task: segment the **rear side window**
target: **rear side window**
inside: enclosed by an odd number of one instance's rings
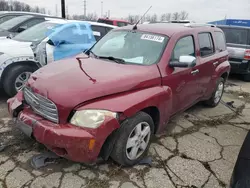
[[[93,31],[94,36],[96,39],[96,41],[100,40],[106,33],[106,28],[101,26],[92,25],[91,27]]]
[[[222,32],[215,32],[215,36],[216,46],[216,50],[221,51],[225,51],[226,49],[226,43],[224,35]]]
[[[211,55],[214,53],[214,47],[212,39],[211,33],[202,33],[198,34],[198,35],[200,50],[201,57],[203,57]]]
[[[123,22],[117,22],[117,26],[120,27],[127,26],[127,23]]]
[[[185,56],[189,55],[191,56],[195,56],[195,54],[194,41],[192,36],[188,36],[184,37],[180,39],[179,40],[176,44],[172,54],[172,56],[171,60],[174,61],[178,61],[180,56]]]
[[[238,44],[246,45],[246,44],[250,45],[250,42],[248,40],[248,29],[240,28],[221,28],[224,32],[225,33],[226,41],[227,43]]]

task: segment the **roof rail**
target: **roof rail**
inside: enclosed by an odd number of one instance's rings
[[[189,27],[216,27],[216,25],[212,24],[206,24],[192,23],[186,23],[188,24],[184,24],[184,26]]]

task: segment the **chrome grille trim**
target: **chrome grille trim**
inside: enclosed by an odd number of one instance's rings
[[[26,87],[23,91],[24,94],[24,98],[26,102],[32,109],[35,113],[55,123],[59,123],[58,111],[56,105],[50,100],[38,94],[33,93],[30,89]]]

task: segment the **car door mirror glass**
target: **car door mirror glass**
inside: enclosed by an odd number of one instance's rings
[[[196,64],[196,58],[193,56],[185,55],[187,56],[180,56],[178,61],[172,61],[169,63],[170,67],[174,68],[175,67],[186,68],[190,67],[194,67]]]

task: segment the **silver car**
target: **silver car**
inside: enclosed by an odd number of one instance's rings
[[[236,74],[241,74],[243,79],[246,81],[250,81],[250,27],[229,26],[216,26],[223,30],[225,34],[227,44],[227,48],[229,53],[229,61],[231,65],[231,73]]]

